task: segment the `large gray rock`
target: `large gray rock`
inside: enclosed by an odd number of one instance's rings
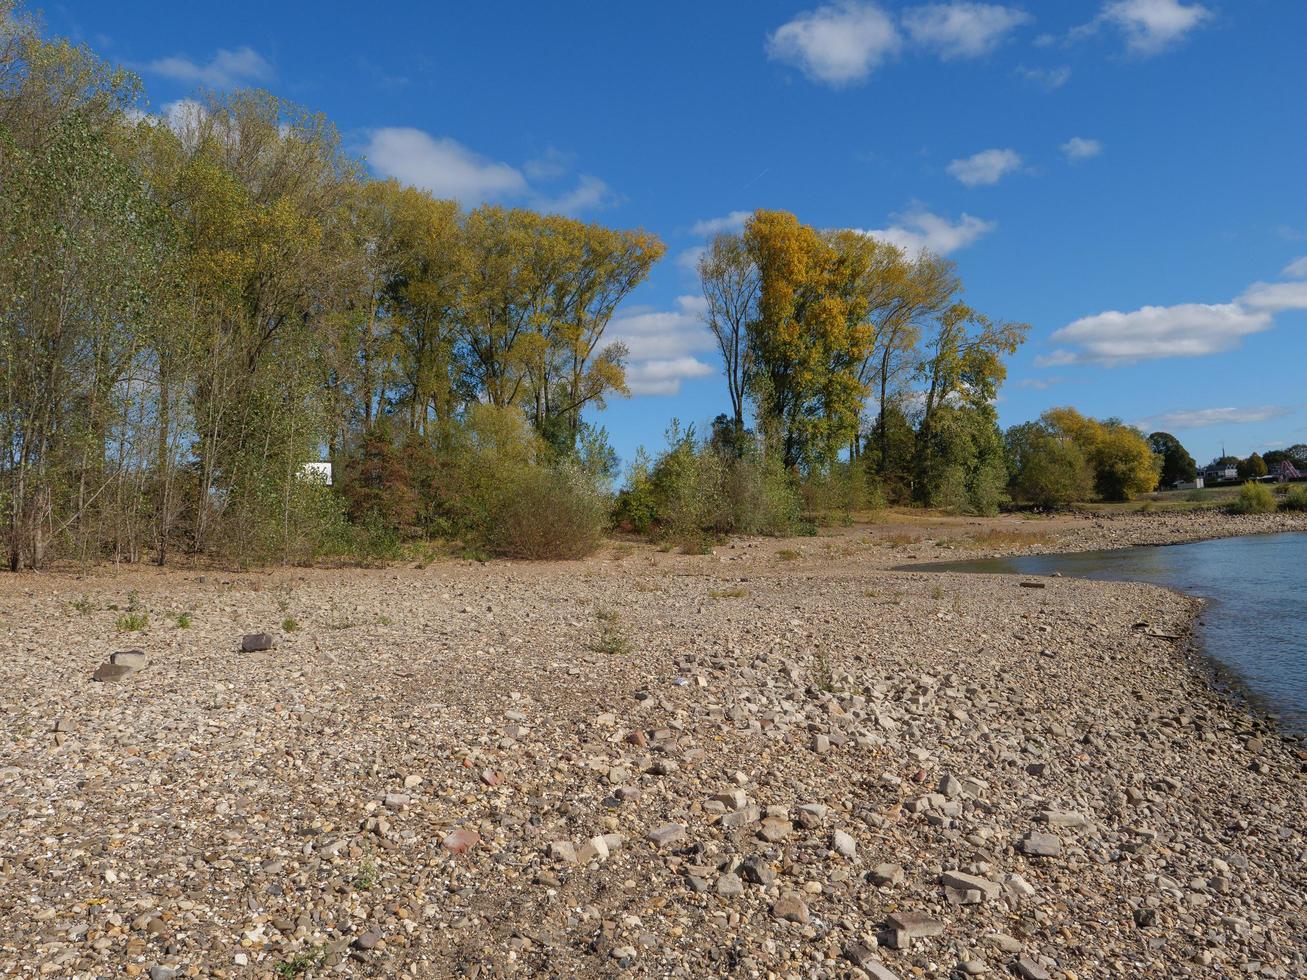
[[[255,652],[268,650],[273,648],[275,644],[274,637],[270,634],[262,633],[244,635],[241,644],[241,648],[242,652]]]

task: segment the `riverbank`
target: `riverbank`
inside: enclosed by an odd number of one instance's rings
[[[366,571],[291,570],[252,574],[132,571],[9,578],[0,597],[0,688],[7,736],[0,753],[0,960],[13,975],[94,976],[102,974],[444,976],[950,976],[956,973],[1061,977],[1299,975],[1307,968],[1304,763],[1293,747],[1222,698],[1185,662],[1192,601],[1151,586],[1051,578],[1034,590],[1011,578],[889,571],[890,565],[1024,548],[1094,548],[1250,526],[1163,522],[1147,515],[1113,520],[931,519],[844,528],[816,538],[741,542],[693,557],[623,543],[586,562],[548,565],[450,564]],[[112,650],[143,649],[149,666],[103,684],[89,679]],[[243,633],[271,633],[271,650],[239,653]],[[116,632],[127,616],[148,617],[142,631]]]

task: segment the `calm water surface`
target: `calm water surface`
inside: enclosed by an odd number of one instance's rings
[[[1218,539],[1174,546],[1142,547],[1064,555],[1026,556],[929,566],[939,570],[1046,575],[1055,573],[1082,578],[1141,581],[1165,586],[1209,600],[1198,631],[1204,653],[1240,683],[1256,706],[1279,715],[1283,729],[1307,733],[1307,532]]]

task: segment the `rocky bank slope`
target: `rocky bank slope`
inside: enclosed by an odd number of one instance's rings
[[[1184,658],[1191,601],[1152,587],[1049,579],[1032,589],[1011,578],[883,571],[902,554],[849,535],[835,547],[757,541],[696,558],[627,547],[586,563],[231,574],[140,571],[4,579],[0,594],[0,973],[17,976],[356,976],[1123,977],[1302,976],[1307,974],[1307,778],[1303,752],[1213,693]],[[136,647],[148,661],[115,680],[90,680],[109,653]],[[241,653],[242,634],[268,631],[271,649]],[[149,619],[142,631],[115,630],[131,606]]]

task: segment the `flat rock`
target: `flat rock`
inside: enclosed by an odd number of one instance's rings
[[[105,662],[100,665],[92,675],[91,680],[98,682],[110,682],[120,680],[136,672],[135,668],[124,665]]]
[[[686,836],[686,826],[676,823],[668,823],[646,833],[646,839],[658,847],[662,847],[681,839]]]
[[[244,634],[241,643],[241,652],[257,652],[272,649],[275,645],[274,637],[269,633]]]
[[[944,871],[941,876],[941,883],[945,886],[963,891],[976,890],[982,893],[986,900],[995,900],[1000,896],[1002,889],[1000,884],[978,876],[956,871]]]
[[[934,937],[942,934],[945,927],[943,922],[923,913],[911,911],[897,911],[889,915],[888,920],[892,928],[905,934],[909,939]]]
[[[1044,857],[1055,857],[1061,854],[1062,846],[1061,840],[1056,835],[1034,832],[1027,833],[1020,841],[1018,845],[1019,850],[1026,855]]]

